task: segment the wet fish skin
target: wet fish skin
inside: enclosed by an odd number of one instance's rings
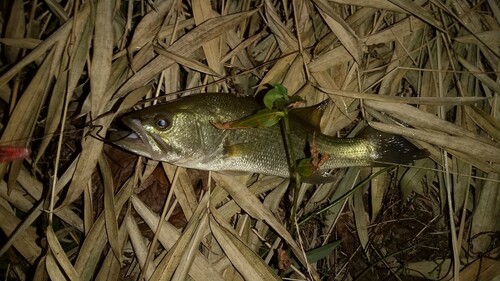
[[[284,142],[280,126],[229,130],[217,129],[213,124],[237,120],[250,115],[264,107],[251,98],[240,98],[230,94],[218,93],[209,93],[189,96],[167,103],[150,107],[125,116],[121,119],[133,132],[113,132],[109,137],[115,144],[138,155],[184,167],[204,170],[221,171],[239,171],[289,177],[290,173]],[[398,164],[405,164],[417,159],[427,157],[427,153],[419,149],[400,136],[389,135],[370,129],[362,138],[339,139],[315,132],[315,143],[320,153],[329,155],[329,159],[320,167],[325,170],[336,168],[354,166],[384,166],[383,161]],[[297,159],[305,158],[307,144],[312,142],[313,127],[290,113],[290,125],[293,145]]]

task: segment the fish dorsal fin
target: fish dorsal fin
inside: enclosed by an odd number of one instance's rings
[[[324,101],[312,106],[300,108],[294,108],[290,110],[290,114],[302,121],[318,130],[320,129],[320,122],[323,115],[329,103],[329,100],[324,100]]]

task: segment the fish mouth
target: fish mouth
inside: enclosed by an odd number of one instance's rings
[[[153,158],[153,152],[152,148],[149,144],[147,135],[143,128],[142,129],[141,121],[137,119],[132,119],[125,118],[121,121],[132,130],[123,130],[111,132],[109,135],[109,140],[116,145],[124,149],[139,155],[149,158]]]

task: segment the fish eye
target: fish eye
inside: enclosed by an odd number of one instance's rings
[[[169,123],[166,118],[162,117],[158,117],[160,118],[155,119],[155,127],[160,130],[168,129]]]

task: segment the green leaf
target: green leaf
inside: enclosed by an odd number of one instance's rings
[[[328,256],[341,242],[341,240],[338,240],[325,245],[314,249],[307,252],[306,253],[307,260],[311,263],[314,263]]]
[[[282,111],[287,109],[291,103],[289,99],[288,98],[286,99],[278,99],[274,101],[274,108],[279,109],[277,110],[282,110]]]
[[[277,85],[273,85],[273,89],[269,90],[265,95],[263,99],[263,101],[266,107],[270,109],[276,108],[276,102],[279,100],[287,102],[289,101],[288,93],[286,88],[283,85],[279,84],[275,84]]]
[[[306,177],[306,178],[310,177],[314,174],[315,170],[312,164],[312,159],[310,158],[304,158],[306,159],[301,159],[299,160],[297,165],[296,172],[300,174],[302,177]]]
[[[273,126],[278,123],[285,114],[282,112],[277,110],[273,110],[266,108],[259,111],[252,115],[243,118],[239,120],[222,123],[217,123],[213,124],[216,128],[221,129],[233,129],[256,128],[265,128]]]

